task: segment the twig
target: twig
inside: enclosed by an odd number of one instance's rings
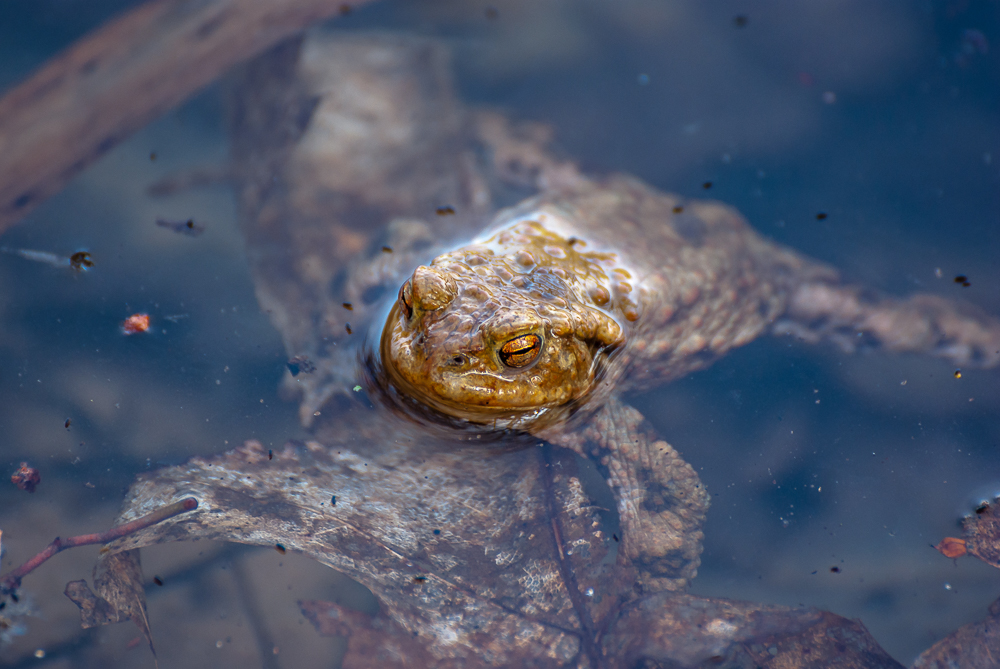
[[[19,587],[21,579],[52,557],[63,550],[77,546],[103,544],[139,531],[185,512],[196,509],[198,505],[197,499],[189,497],[161,508],[136,520],[115,527],[104,532],[80,535],[64,539],[56,538],[42,551],[12,571],[0,578],[0,593],[7,594]]]
[[[60,190],[80,170],[141,127],[178,104],[234,66],[320,20],[364,4],[371,0],[152,0],[115,19],[78,41],[0,99],[0,234],[39,203]]]

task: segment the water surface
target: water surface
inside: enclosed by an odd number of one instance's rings
[[[592,172],[624,171],[687,197],[712,197],[734,205],[763,233],[841,269],[846,279],[892,295],[924,291],[964,300],[1000,315],[1000,24],[995,3],[774,3],[610,2],[381,3],[339,21],[347,29],[385,28],[438,36],[454,46],[464,98],[555,125],[559,147]],[[276,392],[287,354],[255,300],[229,189],[221,185],[157,199],[146,195],[147,185],[174,172],[227,160],[222,94],[215,86],[116,148],[0,240],[1,245],[67,255],[86,248],[97,265],[84,275],[0,253],[0,462],[12,472],[25,459],[41,469],[43,482],[32,496],[0,481],[3,570],[21,562],[53,538],[109,527],[134,473],[197,454],[216,453],[251,437],[275,445],[300,434],[295,407]],[[941,361],[840,351],[766,338],[667,388],[631,399],[698,471],[712,493],[703,562],[694,593],[825,609],[863,621],[883,646],[903,663],[958,626],[982,617],[997,594],[998,573],[970,559],[947,561],[928,546],[957,531],[956,520],[979,497],[1000,491],[1000,386],[997,371],[956,370]],[[326,598],[371,605],[332,571],[290,554],[197,544],[146,550],[144,567],[167,584],[150,590],[149,610],[162,666],[336,666],[340,641],[319,638],[296,610],[297,598]],[[149,666],[148,650],[127,648],[137,631],[127,624],[81,633],[75,608],[61,594],[66,581],[88,577],[97,549],[80,549],[56,558],[24,583],[44,618],[28,618],[28,632],[0,650],[0,663],[41,665],[31,654],[44,648],[51,666]],[[0,84],[10,85],[70,40],[129,3],[38,0],[0,6]],[[150,313],[154,327],[145,336],[123,337],[119,323],[138,310]],[[191,238],[154,225],[156,217],[204,222],[206,234]],[[263,639],[279,653],[259,654]]]

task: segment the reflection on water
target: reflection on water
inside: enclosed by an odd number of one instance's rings
[[[865,4],[808,6],[790,3],[752,9],[723,4],[637,2],[629,6],[595,1],[572,6],[514,2],[487,9],[465,3],[377,4],[342,21],[348,27],[383,26],[441,36],[455,48],[464,97],[554,124],[560,146],[590,171],[628,171],[666,190],[733,203],[765,234],[838,267],[853,281],[897,295],[919,290],[967,300],[1000,314],[996,258],[1000,256],[1000,125],[996,116],[998,22],[992,5],[944,3],[935,11]],[[255,300],[230,192],[220,185],[150,199],[146,186],[177,171],[226,162],[221,95],[215,88],[141,132],[86,172],[2,240],[4,246],[66,258],[84,248],[95,268],[79,274],[11,254],[0,255],[0,386],[4,440],[0,460],[12,472],[25,460],[39,468],[43,479],[33,496],[10,485],[0,488],[5,571],[55,537],[102,529],[112,522],[125,487],[138,472],[256,439],[269,449],[302,434],[294,406],[277,395],[287,358],[279,338]],[[973,491],[996,482],[999,396],[996,373],[964,370],[959,380],[944,363],[913,358],[848,357],[781,339],[750,344],[702,373],[631,400],[698,471],[713,497],[695,593],[828,609],[863,621],[887,650],[904,662],[959,625],[982,617],[996,592],[994,571],[968,559],[952,564],[927,546],[955,532],[956,508]],[[165,582],[150,587],[150,616],[161,662],[211,666],[257,665],[262,644],[281,667],[338,657],[339,642],[317,636],[295,607],[297,598],[357,601],[357,588],[329,569],[290,554],[196,543],[155,547],[143,553],[145,572]],[[78,658],[79,663],[149,666],[144,649],[128,650],[136,631],[126,624],[80,633],[76,610],[61,594],[66,581],[87,577],[96,551],[62,554],[24,583],[45,619],[27,618],[28,633],[0,652],[5,663],[29,657],[37,648]],[[77,12],[75,3],[52,0],[0,9],[40,30],[38,42],[58,46],[45,12]],[[12,82],[44,55],[5,41],[2,81]],[[151,329],[142,336],[122,337],[121,322],[139,312],[151,314]],[[156,220],[204,224],[204,234],[193,238],[156,225]]]

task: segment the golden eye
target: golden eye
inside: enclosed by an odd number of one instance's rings
[[[413,313],[412,302],[412,290],[410,281],[408,279],[401,287],[399,291],[398,298],[400,304],[403,309],[407,319],[411,318]]]
[[[517,368],[526,366],[535,360],[541,349],[541,338],[534,334],[523,334],[508,341],[500,348],[498,353],[501,361],[509,367]]]

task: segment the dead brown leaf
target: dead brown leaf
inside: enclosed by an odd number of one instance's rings
[[[131,619],[142,631],[155,657],[155,649],[147,615],[145,593],[138,549],[120,552],[103,554],[94,569],[94,586],[98,593],[93,592],[84,580],[73,581],[66,586],[65,594],[81,609],[82,627],[88,628]]]
[[[989,606],[989,616],[982,621],[965,625],[921,654],[914,664],[912,669],[951,669],[956,666],[965,669],[992,669],[1000,665],[1000,599]]]

